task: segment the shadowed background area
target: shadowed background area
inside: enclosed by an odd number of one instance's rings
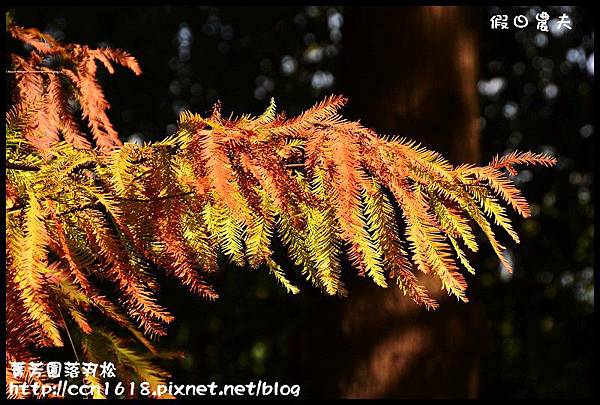
[[[222,298],[209,304],[192,297],[166,279],[162,299],[178,317],[161,346],[187,352],[184,358],[163,364],[180,383],[246,383],[257,379],[302,385],[303,397],[589,397],[593,394],[592,372],[594,296],[593,119],[594,46],[593,9],[582,7],[513,7],[493,8],[419,7],[385,9],[320,6],[231,8],[200,7],[112,8],[17,8],[12,11],[18,25],[37,27],[63,41],[125,49],[137,58],[144,73],[138,78],[123,70],[112,76],[99,68],[100,79],[112,108],[108,114],[124,141],[140,142],[160,139],[173,132],[179,112],[185,109],[203,113],[221,99],[224,114],[261,113],[271,97],[292,116],[332,92],[351,97],[346,113],[383,133],[398,133],[422,141],[426,146],[442,152],[455,163],[488,161],[494,155],[517,149],[554,154],[559,162],[555,169],[524,170],[517,179],[532,207],[532,217],[523,221],[511,215],[522,242],[510,249],[515,272],[509,275],[498,264],[490,249],[483,248],[474,259],[479,275],[468,277],[470,304],[446,300],[438,312],[429,314],[392,289],[384,291],[347,271],[344,276],[351,293],[346,301],[324,296],[293,275],[302,292],[290,297],[265,273],[242,268],[226,268],[213,281]],[[491,30],[490,17],[499,14],[509,15],[509,30]],[[548,33],[536,29],[536,15],[544,11],[550,16]],[[531,23],[520,30],[511,25],[515,15],[526,15]],[[558,28],[558,17],[569,15],[572,29]],[[15,43],[8,43],[8,51],[22,52]]]

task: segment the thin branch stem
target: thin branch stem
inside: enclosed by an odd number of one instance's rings
[[[10,162],[6,162],[6,168],[11,170],[30,171],[39,171],[40,169],[39,167],[22,164]]]
[[[191,192],[187,192],[178,194],[159,197],[149,198],[145,199],[139,198],[131,198],[117,197],[115,198],[121,201],[142,202],[151,202],[164,200],[169,199],[179,198],[194,194],[194,191],[189,191]]]
[[[72,338],[70,333],[65,319],[62,312],[60,305],[58,305],[58,310],[64,326],[66,332],[72,349],[76,359],[78,363],[79,361],[80,363],[79,357]]]
[[[20,205],[16,205],[6,210],[7,213],[11,213],[22,210],[26,207],[21,205]]]
[[[95,208],[99,207],[99,203],[96,202],[94,203],[85,204],[79,207],[75,207],[62,212],[58,214],[58,216],[62,216],[81,211],[88,209]]]
[[[80,364],[80,360],[76,349],[70,332],[65,319],[62,312],[61,307],[62,306],[58,305],[58,310],[64,326],[67,335],[73,352],[75,356],[76,361]],[[82,381],[85,385],[85,378],[86,377],[82,376]],[[84,395],[84,399],[88,399],[88,395]]]

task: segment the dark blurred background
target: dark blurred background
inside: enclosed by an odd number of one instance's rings
[[[351,294],[347,300],[325,297],[298,279],[302,292],[290,297],[264,272],[241,268],[226,268],[213,281],[222,298],[209,304],[189,296],[175,284],[164,286],[164,300],[178,317],[161,346],[186,352],[184,359],[164,363],[179,383],[243,383],[258,379],[302,384],[301,396],[387,397],[588,397],[593,395],[594,286],[593,123],[594,40],[593,9],[582,7],[522,7],[482,8],[430,7],[381,9],[319,6],[230,8],[224,7],[14,8],[14,18],[19,25],[37,27],[63,41],[126,49],[138,59],[144,73],[138,78],[122,69],[113,76],[99,68],[101,81],[112,107],[109,115],[124,140],[137,142],[161,139],[174,131],[178,113],[186,108],[203,114],[219,99],[225,112],[260,114],[272,96],[291,116],[333,92],[351,96],[347,114],[382,132],[408,135],[449,156],[455,162],[482,162],[515,149],[550,153],[559,158],[557,168],[523,170],[516,179],[532,207],[532,217],[523,221],[512,215],[522,240],[519,246],[510,245],[514,274],[504,272],[489,249],[482,249],[474,259],[479,275],[469,278],[471,303],[444,302],[437,314],[425,313],[395,291],[383,291],[346,271]],[[490,18],[498,13],[510,16],[508,30],[491,30]],[[537,30],[535,16],[544,10],[550,17],[548,33]],[[512,18],[521,14],[530,18],[527,28],[514,28]],[[558,28],[558,17],[568,14],[572,29]]]

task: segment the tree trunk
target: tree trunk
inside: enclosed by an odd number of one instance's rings
[[[476,32],[468,10],[458,7],[348,8],[345,14],[343,47],[340,70],[341,90],[350,98],[349,115],[383,134],[400,134],[419,141],[428,147],[442,153],[454,163],[479,161],[478,102],[476,90],[478,56]],[[457,303],[440,290],[440,284],[429,275],[419,279],[441,303],[440,309],[428,312],[414,304],[396,288],[380,289],[364,281],[351,284],[349,297],[334,304],[318,301],[314,304],[334,306],[333,311],[313,307],[310,311],[314,320],[308,322],[300,348],[304,353],[301,376],[310,394],[356,398],[401,397],[475,397],[478,391],[478,344],[479,336],[478,307],[475,303]]]

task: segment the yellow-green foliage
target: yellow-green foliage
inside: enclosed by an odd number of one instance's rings
[[[179,280],[191,292],[209,300],[218,296],[207,280],[223,261],[265,270],[290,293],[299,293],[300,275],[327,294],[346,296],[342,272],[344,255],[357,271],[384,289],[394,282],[417,303],[435,309],[438,304],[417,281],[415,270],[436,275],[447,292],[466,302],[466,283],[459,266],[474,274],[463,247],[477,251],[473,225],[479,225],[507,270],[511,267],[491,227],[494,223],[519,242],[501,202],[506,202],[523,216],[529,216],[528,204],[503,170],[515,174],[514,164],[555,164],[554,157],[527,152],[494,159],[489,166],[453,166],[438,154],[404,139],[385,139],[356,122],[347,121],[337,113],[347,100],[338,96],[329,97],[294,119],[277,114],[274,100],[260,117],[244,116],[230,121],[221,117],[219,104],[208,118],[187,111],[181,114],[176,134],[155,144],[121,144],[104,114],[107,104],[94,80],[96,59],[111,69],[110,59],[138,71],[136,60],[120,51],[61,46],[37,32],[16,27],[11,34],[35,47],[29,60],[14,58],[20,66],[40,71],[17,78],[21,91],[7,116],[6,141],[7,284],[13,289],[7,293],[7,360],[32,356],[37,347],[63,345],[68,322],[87,359],[114,358],[125,378],[160,384],[167,376],[149,361],[156,351],[145,336],[164,336],[173,317],[157,300],[156,268]],[[72,60],[76,70],[63,69],[67,79],[77,81],[74,90],[82,101],[82,116],[89,122],[90,133],[46,118],[57,108],[65,119],[60,100],[66,99],[41,66],[45,54],[56,52]],[[285,268],[277,262],[270,245],[276,237],[283,243],[294,266]],[[137,351],[122,335],[127,331],[146,351]],[[107,319],[123,328],[118,332],[107,330]],[[36,90],[35,98],[25,91],[28,86]]]

